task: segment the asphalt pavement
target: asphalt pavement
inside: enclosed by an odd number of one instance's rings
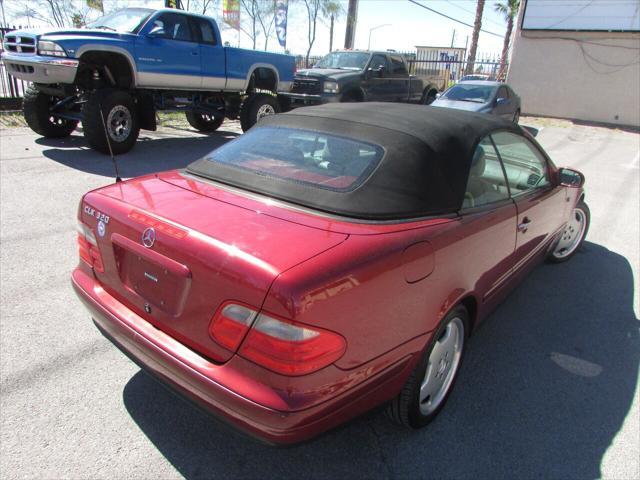
[[[434,478],[475,478],[640,479],[639,363],[640,135],[633,132],[553,121],[536,121],[538,139],[558,164],[583,170],[593,219],[584,250],[566,264],[539,266],[474,334],[455,389],[445,410],[427,430],[407,431],[388,422],[380,412],[372,412],[309,443],[282,450],[264,446],[227,429],[159,386],[100,335],[70,287],[69,274],[77,263],[76,232],[77,206],[83,192],[113,182],[112,160],[88,149],[80,131],[65,140],[45,140],[25,128],[5,128],[0,131],[0,472],[2,478]],[[129,177],[183,166],[239,134],[238,124],[232,123],[208,136],[183,128],[163,128],[153,134],[145,133],[133,151],[117,158],[122,176]]]

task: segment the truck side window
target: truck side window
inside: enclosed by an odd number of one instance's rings
[[[378,69],[382,67],[388,71],[388,66],[386,57],[384,55],[376,54],[372,56],[372,58],[369,65],[369,68],[376,69]]]
[[[393,75],[408,75],[405,63],[401,57],[396,55],[391,55],[392,71]]]
[[[183,15],[172,13],[164,13],[154,20],[154,29],[159,26],[162,30],[161,35],[164,39],[192,42],[195,41],[193,37],[192,32],[187,17]]]
[[[214,31],[212,26],[210,22],[202,18],[192,17],[192,19],[196,26],[197,31],[199,34],[200,39],[200,43],[211,45],[216,45],[216,40]]]

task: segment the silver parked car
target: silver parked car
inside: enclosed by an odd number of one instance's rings
[[[520,97],[506,84],[494,81],[465,81],[452,86],[436,99],[431,105],[435,107],[446,107],[496,115],[512,121],[518,124],[521,108]]]

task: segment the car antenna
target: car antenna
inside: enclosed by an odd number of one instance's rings
[[[116,160],[114,156],[106,125],[101,104],[99,108],[104,131],[108,146],[111,158],[113,164],[116,177],[115,178],[116,184],[122,181],[121,177],[120,177]]]

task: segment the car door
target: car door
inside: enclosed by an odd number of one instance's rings
[[[161,12],[146,24],[136,41],[136,58],[139,82],[140,86],[160,88],[201,88],[201,67],[200,46],[187,15],[171,12]]]
[[[197,34],[197,39],[200,45],[200,52],[202,67],[202,88],[214,90],[225,89],[227,80],[226,75],[225,54],[224,47],[219,44],[218,37],[211,22],[205,18],[195,17],[189,17]]]
[[[409,88],[409,74],[407,70],[406,63],[401,55],[390,55],[389,57],[391,64],[390,88],[391,90],[392,101],[401,102],[405,102],[408,100]]]
[[[519,269],[546,252],[546,248],[558,232],[562,229],[566,199],[562,189],[551,176],[551,167],[544,154],[530,141],[521,135],[508,132],[499,132],[491,135],[505,170],[511,197],[514,201],[517,209],[516,246],[514,257],[514,269]]]
[[[508,120],[511,120],[515,111],[513,107],[511,99],[509,96],[507,88],[501,85],[498,89],[496,94],[495,105],[493,109],[493,113],[499,116]]]
[[[366,73],[367,79],[365,83],[365,89],[367,93],[367,99],[371,101],[392,101],[390,89],[390,67],[386,55],[380,54],[373,54],[367,68]]]
[[[509,277],[512,270],[514,252],[516,244],[516,231],[517,209],[510,196],[503,168],[490,137],[486,136],[479,144],[473,157],[465,193],[465,198],[461,212],[461,244],[456,249],[457,255],[465,256],[463,262],[467,274],[476,280],[475,290],[483,301],[497,293]]]

